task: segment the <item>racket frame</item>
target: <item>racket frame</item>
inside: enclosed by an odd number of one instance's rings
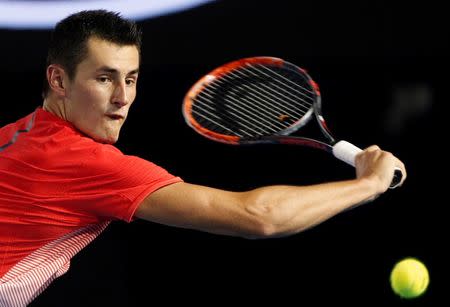
[[[235,145],[268,143],[298,145],[306,146],[320,149],[328,152],[332,154],[337,158],[351,165],[355,166],[354,157],[362,150],[352,144],[342,140],[338,141],[333,137],[322,115],[321,95],[318,84],[309,76],[306,70],[279,58],[263,56],[257,57],[245,58],[230,62],[215,69],[197,81],[190,89],[186,95],[183,102],[182,110],[186,123],[198,133],[205,137],[218,142]],[[300,75],[304,78],[311,87],[314,97],[313,102],[309,110],[295,123],[273,135],[256,137],[252,139],[218,133],[205,128],[197,122],[192,114],[192,109],[193,103],[198,94],[208,85],[215,80],[224,76],[234,70],[245,65],[258,65],[256,64],[274,66],[283,68]],[[308,123],[314,115],[326,141],[321,141],[310,138],[290,135]],[[400,169],[396,168],[393,180],[390,188],[395,188],[399,186],[403,175]]]
[[[336,141],[329,130],[322,115],[321,106],[321,96],[319,88],[317,84],[311,77],[306,70],[279,58],[273,57],[261,56],[255,57],[245,58],[227,63],[215,69],[197,81],[189,90],[184,99],[182,110],[186,123],[198,133],[209,139],[220,142],[233,145],[256,144],[266,143],[299,145],[322,149],[328,152],[332,152],[332,148]],[[215,132],[207,129],[197,122],[192,113],[193,104],[195,99],[203,89],[216,80],[241,67],[250,65],[267,65],[282,68],[299,75],[306,80],[314,94],[314,98],[311,108],[296,122],[285,129],[280,131],[276,134],[268,136],[263,136],[256,138],[242,138],[238,136],[228,135]],[[309,122],[314,115],[322,133],[325,137],[327,141],[325,142],[310,138],[290,135],[298,130]]]

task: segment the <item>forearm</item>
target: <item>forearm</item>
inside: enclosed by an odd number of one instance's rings
[[[367,179],[357,179],[353,180],[343,181],[307,186],[272,186],[259,188],[245,193],[246,195],[245,207],[250,213],[259,217],[265,226],[265,233],[261,237],[273,237],[289,235],[302,231],[322,222],[347,209],[357,204],[371,199],[376,196],[375,189],[372,182]]]
[[[178,183],[170,185],[151,194],[141,205],[135,213],[135,217],[174,226],[199,230],[219,234],[237,236],[249,238],[262,238],[284,236],[296,233],[311,227],[359,203],[369,200],[377,194],[373,185],[368,179],[352,180],[306,186],[270,186],[258,188],[247,192],[232,192],[186,183]]]
[[[219,234],[238,236],[250,238],[259,238],[284,236],[300,232],[320,223],[349,208],[372,199],[389,188],[395,167],[401,168],[403,175],[402,184],[406,177],[406,171],[402,162],[389,153],[382,151],[376,146],[371,146],[356,156],[356,173],[358,179],[305,186],[270,186],[258,188],[247,192],[233,192],[182,182],[169,185],[152,193],[140,204],[135,213],[135,217],[173,226],[199,230]]]

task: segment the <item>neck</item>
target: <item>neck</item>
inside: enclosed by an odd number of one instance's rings
[[[63,100],[55,97],[51,94],[47,94],[49,95],[44,99],[43,105],[43,109],[67,121],[67,114],[65,104]]]

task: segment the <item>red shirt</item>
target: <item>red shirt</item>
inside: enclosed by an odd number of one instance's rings
[[[77,236],[83,236],[84,230],[97,226],[92,238],[80,245],[77,251],[82,248],[104,229],[109,221],[118,219],[130,222],[136,209],[143,199],[158,188],[181,180],[155,164],[135,156],[125,155],[114,146],[96,142],[75,129],[70,123],[40,108],[33,113],[17,121],[0,129],[0,278],[0,298],[2,282],[9,282],[21,274],[16,272],[15,277],[8,276],[8,272],[25,261],[31,270],[29,257],[45,250],[47,256],[52,254],[55,249],[52,244],[69,240]],[[67,270],[68,262],[62,265]]]

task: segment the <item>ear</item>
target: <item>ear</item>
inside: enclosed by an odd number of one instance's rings
[[[59,65],[55,64],[50,64],[47,68],[46,74],[50,89],[54,92],[59,96],[65,96],[66,94],[65,84],[66,80],[68,77],[65,72],[63,68]]]

